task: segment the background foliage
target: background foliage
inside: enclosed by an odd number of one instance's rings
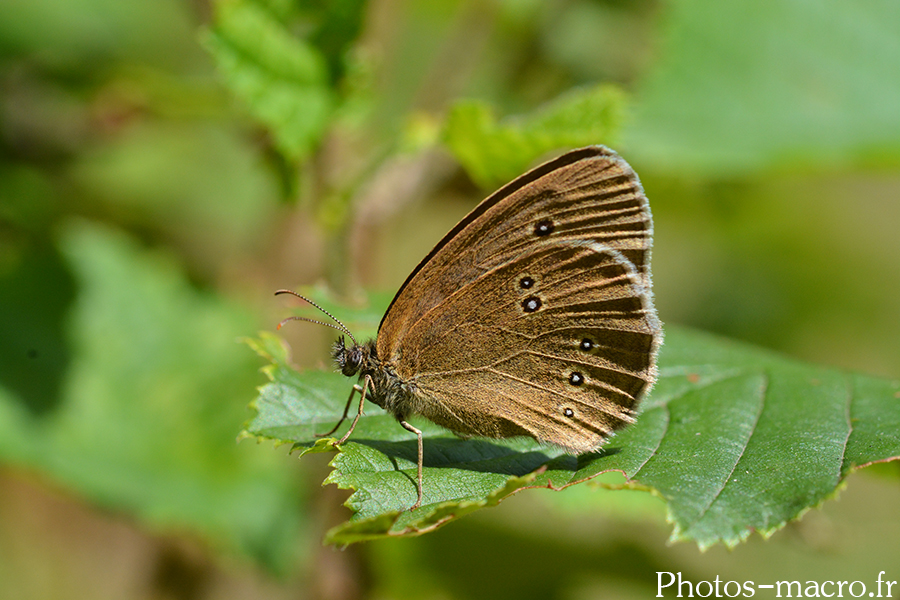
[[[280,287],[323,281],[353,299],[361,287],[393,290],[440,236],[495,185],[541,154],[588,141],[613,145],[638,170],[651,200],[657,229],[653,268],[660,317],[761,345],[813,362],[896,378],[899,374],[900,206],[900,53],[895,36],[900,10],[892,0],[845,3],[572,0],[555,3],[501,0],[373,1],[6,0],[0,4],[0,596],[25,598],[424,597],[647,597],[659,571],[682,571],[690,579],[874,579],[880,569],[899,564],[896,466],[851,476],[847,490],[767,542],[758,537],[730,552],[663,545],[670,532],[661,502],[643,492],[588,489],[521,495],[421,539],[377,541],[340,553],[319,546],[324,531],[345,519],[344,492],[318,485],[328,471],[323,459],[287,457],[287,448],[233,441],[261,376],[259,359],[238,339],[272,327],[287,311],[270,293]],[[313,366],[327,358],[328,332],[298,326],[285,332],[297,364]],[[574,104],[593,116],[589,130],[560,118]]]

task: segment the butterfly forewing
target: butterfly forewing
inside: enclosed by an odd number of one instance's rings
[[[419,265],[407,279],[387,311],[379,330],[379,350],[396,349],[413,322],[459,288],[491,268],[508,260],[536,244],[564,240],[582,240],[600,243],[623,254],[640,274],[643,285],[649,289],[649,257],[652,234],[652,222],[647,201],[635,172],[611,150],[598,146],[574,151],[542,165],[518,178],[485,200],[455,227]]]
[[[552,241],[577,239],[600,243],[609,248],[620,251],[645,278],[647,272],[648,254],[652,227],[646,202],[636,176],[621,160],[604,155],[580,161],[564,167],[518,191],[496,206],[489,216],[491,225],[476,246],[476,266],[501,262],[542,240]]]

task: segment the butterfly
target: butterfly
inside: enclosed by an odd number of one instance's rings
[[[322,323],[344,332],[334,345],[332,356],[343,375],[357,378],[340,419],[330,435],[347,419],[355,394],[359,394],[358,409],[347,433],[336,443],[343,444],[354,430],[367,399],[393,415],[402,427],[418,437],[417,498],[410,511],[423,503],[423,433],[408,421],[417,414],[458,434],[491,438],[530,437],[577,454],[597,450],[615,431],[635,421],[637,406],[657,379],[656,356],[663,336],[651,293],[650,258],[653,228],[649,204],[636,173],[618,154],[602,145],[576,149],[529,171],[495,192],[464,217],[411,272],[386,311],[375,339],[360,344],[338,319],[305,297],[285,289],[320,309],[338,324]]]

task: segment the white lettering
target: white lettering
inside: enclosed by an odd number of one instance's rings
[[[782,584],[786,584],[787,588],[787,597],[789,598],[793,597],[791,591],[791,586],[796,584],[797,596],[802,598],[802,590],[799,581],[776,581],[777,589],[777,597],[782,597]]]
[[[850,595],[856,598],[860,597],[865,593],[866,587],[864,583],[860,581],[854,581],[849,584],[849,591]],[[862,588],[859,594],[854,594],[854,585],[859,584]]]
[[[670,572],[657,572],[658,578],[658,583],[657,588],[658,592],[656,597],[663,597],[662,590],[667,587],[671,586],[675,581],[676,579],[674,574]],[[665,584],[662,583],[663,575],[669,575],[669,582]]]

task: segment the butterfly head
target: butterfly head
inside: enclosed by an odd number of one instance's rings
[[[334,344],[332,351],[332,355],[336,363],[343,375],[350,377],[356,375],[366,363],[369,357],[369,349],[368,345],[360,345],[354,342],[351,346],[347,346],[344,336],[340,336]]]

